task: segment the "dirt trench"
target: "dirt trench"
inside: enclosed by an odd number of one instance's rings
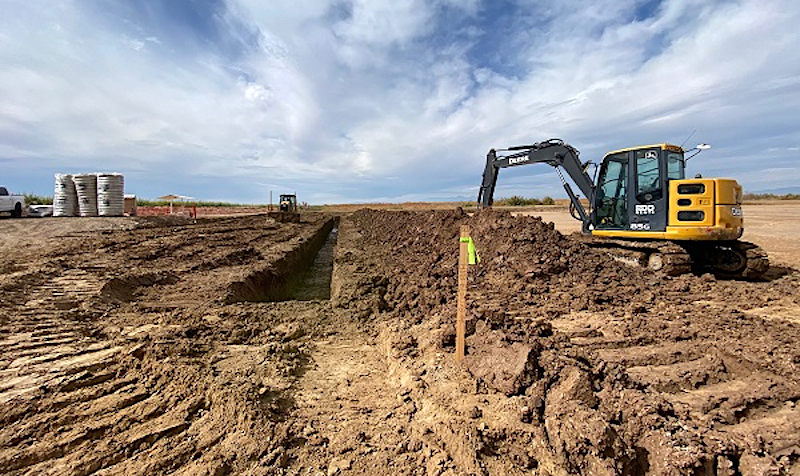
[[[624,267],[566,238],[538,219],[492,213],[469,217],[459,212],[410,213],[363,211],[340,219],[336,243],[329,239],[331,216],[307,216],[301,224],[279,224],[260,216],[201,220],[197,223],[145,220],[136,226],[93,233],[84,230],[53,242],[45,254],[18,252],[0,259],[0,466],[8,474],[307,474],[564,475],[568,474],[659,475],[797,474],[800,454],[797,365],[798,274],[791,270],[762,283],[719,282],[709,276],[666,277]],[[470,223],[483,261],[471,270],[467,362],[463,367],[453,363],[456,237],[461,223]],[[309,281],[301,271],[316,263],[333,274],[308,288],[328,287],[330,295],[303,292]]]
[[[5,269],[0,284],[6,292],[0,306],[0,464],[4,474],[267,474],[281,466],[280,456],[292,440],[290,415],[294,407],[294,386],[309,364],[309,349],[305,329],[313,329],[329,307],[324,301],[252,303],[226,303],[236,285],[265,270],[285,270],[287,257],[302,268],[333,225],[332,217],[310,217],[300,224],[277,224],[263,217],[205,220],[195,223],[147,220],[129,231],[76,234],[51,242],[45,254],[31,253]]]
[[[333,258],[336,243],[338,218],[331,218],[323,223],[308,239],[304,240],[282,257],[261,268],[252,270],[243,280],[230,283],[226,303],[300,300],[317,298],[330,299],[330,280]]]
[[[131,230],[96,234],[81,233],[53,244],[45,256],[31,254],[19,265],[6,267],[0,283],[8,292],[0,305],[0,462],[4,474],[296,474],[313,470],[328,473],[375,474],[375,469],[402,460],[391,474],[417,474],[431,459],[441,466],[448,458],[406,435],[413,405],[390,372],[372,320],[385,310],[385,279],[375,277],[356,257],[362,254],[357,231],[347,222],[338,245],[330,233],[335,221],[328,217],[309,217],[301,224],[277,224],[260,216],[181,223],[147,220]],[[333,276],[320,279],[313,267],[328,268]]]

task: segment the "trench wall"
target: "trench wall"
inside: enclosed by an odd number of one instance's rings
[[[301,242],[279,260],[266,264],[260,269],[255,269],[242,280],[230,284],[225,300],[228,304],[238,302],[262,302],[290,300],[293,292],[299,285],[306,271],[311,265],[332,230],[338,224],[338,217],[326,221],[310,239]]]

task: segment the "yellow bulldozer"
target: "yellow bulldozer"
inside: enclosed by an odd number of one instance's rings
[[[278,211],[269,211],[268,216],[280,222],[289,222],[296,223],[300,222],[300,214],[298,210],[297,199],[296,194],[281,194],[278,205]]]

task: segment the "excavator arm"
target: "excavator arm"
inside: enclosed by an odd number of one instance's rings
[[[492,205],[499,169],[503,168],[536,163],[545,163],[556,168],[558,174],[574,208],[583,224],[583,232],[589,233],[591,221],[589,213],[585,210],[569,184],[565,179],[560,168],[564,169],[572,180],[592,204],[595,196],[595,186],[592,179],[586,172],[588,164],[581,164],[579,157],[579,152],[573,147],[558,139],[551,140],[536,143],[532,145],[518,146],[497,150],[493,149],[489,151],[481,185],[478,196],[478,206],[485,209]]]

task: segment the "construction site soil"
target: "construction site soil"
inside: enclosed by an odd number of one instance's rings
[[[363,210],[344,216],[305,214],[301,223],[278,223],[262,215],[200,219],[153,217],[112,221],[73,219],[3,221],[29,227],[45,238],[0,242],[0,474],[34,474],[471,475],[800,475],[800,347],[800,273],[788,266],[773,266],[763,282],[719,281],[710,275],[670,277],[624,265],[562,234],[540,218],[488,211],[471,216],[459,211],[414,212]],[[465,363],[454,363],[458,237],[461,224],[469,224],[482,261],[470,269]]]

